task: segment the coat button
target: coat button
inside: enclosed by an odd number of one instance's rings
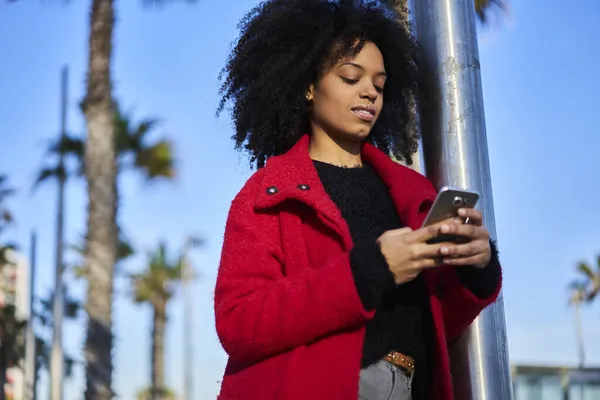
[[[306,191],[310,189],[309,185],[303,184],[299,185],[296,187],[301,190]]]
[[[268,187],[266,191],[267,194],[272,195],[276,194],[278,191],[278,189],[274,186],[270,186],[272,187]]]

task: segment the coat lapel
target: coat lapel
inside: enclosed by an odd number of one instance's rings
[[[287,200],[296,200],[304,203],[316,211],[320,219],[340,236],[347,250],[351,247],[352,241],[347,223],[343,218],[339,209],[327,194],[323,186],[308,152],[310,137],[305,134],[291,150],[280,156],[271,157],[264,168],[262,184],[255,205],[257,210],[275,207]]]
[[[275,207],[287,200],[296,200],[306,204],[315,210],[324,223],[340,235],[347,249],[353,245],[348,227],[338,208],[325,191],[320,179],[308,152],[310,139],[309,135],[304,135],[289,152],[279,156],[271,157],[264,168],[260,192],[256,200],[255,207],[259,210]],[[364,144],[362,151],[362,158],[371,165],[388,188],[396,209],[402,222],[413,229],[419,228],[425,213],[434,199],[436,194],[433,188],[424,177],[393,161],[389,156],[370,144]]]

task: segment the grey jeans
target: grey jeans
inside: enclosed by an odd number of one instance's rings
[[[360,371],[359,390],[359,400],[411,400],[411,395],[412,375],[408,376],[405,371],[384,360],[380,361]]]

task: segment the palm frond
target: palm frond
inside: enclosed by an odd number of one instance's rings
[[[588,294],[588,284],[584,281],[573,281],[568,285],[569,295],[569,304],[574,305],[579,304],[587,300]]]
[[[47,152],[48,155],[56,155],[71,156],[78,160],[83,160],[84,154],[85,145],[84,140],[80,137],[72,136],[68,134],[63,136],[62,136],[57,140],[50,142]]]
[[[8,183],[8,177],[5,175],[0,175],[0,205],[8,198],[16,193],[15,189],[9,186]]]
[[[581,262],[577,265],[576,269],[588,279],[591,281],[595,280],[596,278],[595,274],[590,265],[585,262]]]
[[[156,129],[160,121],[154,118],[148,118],[140,122],[136,128],[132,133],[134,138],[136,138],[141,143],[147,135]]]
[[[493,12],[499,11],[508,12],[508,6],[506,0],[474,0],[475,10],[476,14],[478,18],[482,24],[486,24],[490,18],[490,17]]]
[[[66,180],[67,176],[66,170],[64,165],[58,165],[55,167],[43,168],[39,173],[33,185],[33,189],[36,189],[39,185],[52,179],[61,180]]]
[[[116,256],[117,264],[124,260],[134,255],[135,254],[135,250],[132,244],[121,234],[117,246],[117,251]]]
[[[14,219],[10,211],[6,209],[2,210],[0,210],[0,223],[4,224],[2,225],[10,224],[14,222]]]
[[[163,178],[171,179],[175,178],[175,164],[171,142],[167,140],[161,140],[155,144],[144,149],[135,155],[135,166],[142,171],[148,180],[150,180],[162,177]]]
[[[148,255],[148,263],[143,272],[130,275],[133,300],[137,303],[149,303],[155,308],[166,304],[174,294],[177,286],[182,280],[183,265],[181,257],[176,257],[174,262],[169,256],[167,245],[161,241],[155,249]]]

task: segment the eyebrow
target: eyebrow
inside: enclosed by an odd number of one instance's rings
[[[352,62],[348,62],[344,64],[341,66],[348,65],[349,65],[364,71],[364,67],[359,64],[354,63]],[[376,74],[376,75],[380,76],[387,77],[387,75],[385,71],[382,71]]]

